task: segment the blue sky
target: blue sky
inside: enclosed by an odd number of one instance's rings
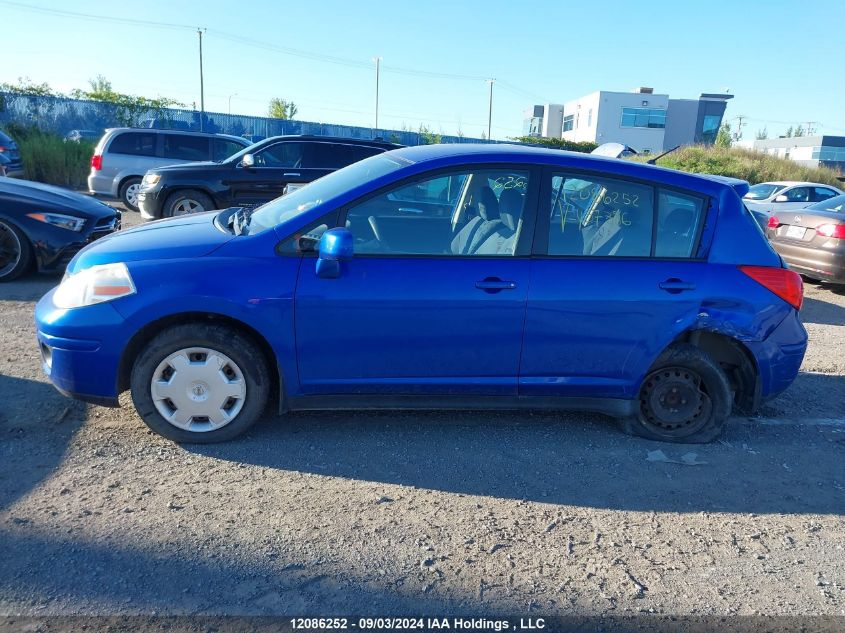
[[[189,104],[199,100],[197,34],[191,30],[81,19],[21,8],[31,7],[208,28],[204,41],[206,110],[227,112],[230,94],[232,113],[265,115],[270,97],[292,99],[299,107],[298,119],[369,126],[373,124],[375,81],[374,56],[382,56],[379,123],[381,128],[417,128],[421,122],[440,132],[480,136],[487,126],[489,88],[483,77],[494,77],[493,138],[503,138],[521,133],[523,109],[537,102],[562,102],[599,89],[625,91],[641,85],[685,99],[728,88],[735,97],[729,104],[726,119],[745,114],[744,139],[766,126],[771,137],[800,122],[815,121],[819,133],[845,135],[845,85],[841,77],[841,25],[845,19],[845,3],[836,0],[747,2],[593,1],[589,2],[490,0],[315,0],[308,2],[261,0],[145,0],[141,3],[110,0],[0,0],[0,28],[5,52],[0,63],[0,82],[14,82],[21,75],[63,91],[86,87],[88,78],[104,74],[118,91],[147,96],[168,96]],[[287,54],[235,40],[232,36],[309,54]]]

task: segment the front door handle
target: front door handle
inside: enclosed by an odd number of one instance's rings
[[[495,293],[504,290],[516,289],[517,283],[513,281],[502,280],[496,277],[488,277],[483,280],[475,282],[475,287],[489,293]]]
[[[660,288],[670,293],[675,294],[685,291],[693,290],[696,288],[695,284],[687,282],[677,278],[670,278],[658,284]]]
[[[285,177],[300,177],[301,174],[297,172],[286,172],[282,175]]]

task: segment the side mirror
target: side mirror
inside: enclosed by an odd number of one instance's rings
[[[240,164],[242,167],[249,168],[255,166],[255,158],[253,154],[247,152],[242,158]]]
[[[774,202],[782,203],[783,202],[788,202],[788,198],[785,194],[781,194],[777,196],[776,196],[774,200]]]
[[[320,239],[316,271],[317,276],[321,278],[338,278],[341,273],[341,261],[352,259],[353,252],[353,235],[347,228],[334,228],[325,232]]]

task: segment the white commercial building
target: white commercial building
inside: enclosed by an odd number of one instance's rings
[[[561,138],[571,141],[586,141],[600,144],[611,142],[627,145],[640,152],[659,152],[676,146],[700,143],[709,144],[714,142],[724,114],[727,100],[734,96],[727,94],[702,94],[699,99],[672,99],[666,94],[655,94],[651,88],[638,88],[631,92],[598,91],[561,104],[536,105],[524,112],[524,133],[531,136]]]

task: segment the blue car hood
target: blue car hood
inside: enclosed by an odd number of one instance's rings
[[[219,211],[214,211],[178,218],[156,221],[126,230],[120,231],[98,240],[81,250],[68,267],[68,271],[72,273],[96,265],[119,262],[192,258],[203,257],[233,239],[234,235],[217,227],[213,221]]]

